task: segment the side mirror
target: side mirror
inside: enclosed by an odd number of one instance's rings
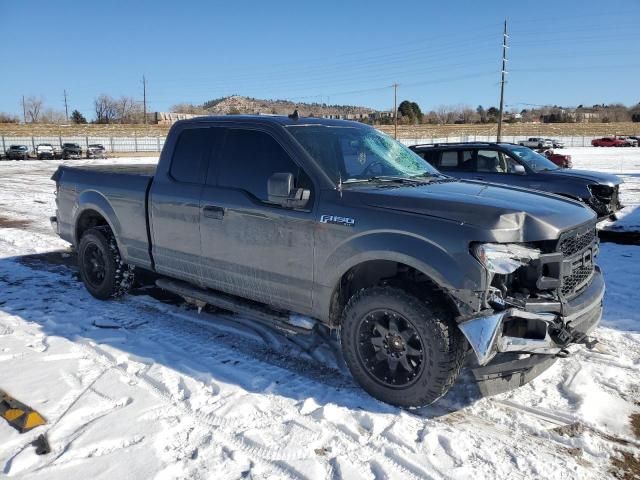
[[[519,175],[525,175],[526,173],[524,166],[517,164],[518,165],[514,165],[512,173]]]
[[[291,208],[295,209],[305,207],[308,202],[310,195],[310,191],[300,188],[296,189],[294,183],[294,176],[290,173],[274,173],[268,180],[267,190],[268,194],[268,202],[287,208]]]

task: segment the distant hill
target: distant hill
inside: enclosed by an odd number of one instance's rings
[[[329,105],[318,103],[295,102],[288,100],[268,100],[235,95],[205,102],[201,107],[209,113],[218,115],[239,114],[268,114],[287,115],[298,109],[300,116],[338,116],[342,118],[365,118],[372,114],[377,113],[375,109],[360,106],[342,105]]]

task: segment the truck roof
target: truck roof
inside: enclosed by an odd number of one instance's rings
[[[176,124],[187,124],[217,122],[251,123],[276,124],[283,126],[296,125],[315,125],[372,128],[367,125],[359,122],[354,121],[330,119],[313,117],[301,117],[294,119],[287,116],[273,115],[229,115],[225,116],[207,116],[197,117],[176,122]]]

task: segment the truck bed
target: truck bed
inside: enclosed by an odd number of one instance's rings
[[[151,257],[149,253],[149,244],[147,196],[156,165],[98,165],[60,166],[52,178],[58,183],[57,210],[58,229],[60,236],[77,247],[79,240],[74,229],[83,218],[79,218],[78,206],[82,205],[83,210],[88,208],[108,220],[117,240],[123,259],[134,264],[147,267],[151,266]],[[84,210],[83,215],[91,215]]]

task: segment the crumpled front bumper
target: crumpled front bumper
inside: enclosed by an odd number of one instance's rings
[[[533,302],[525,304],[524,308],[510,308],[500,311],[485,312],[465,320],[458,325],[469,342],[475,353],[480,366],[487,365],[496,355],[504,353],[524,353],[556,356],[569,344],[582,341],[586,337],[596,328],[602,318],[602,302],[605,290],[605,286],[601,270],[596,266],[591,282],[580,295],[565,303],[555,302]]]

